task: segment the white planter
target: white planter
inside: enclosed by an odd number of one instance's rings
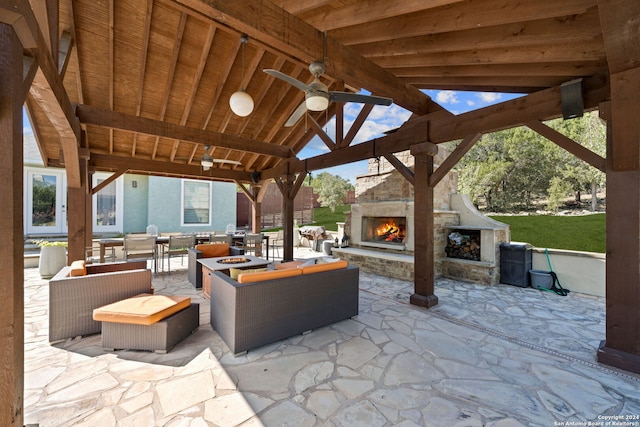
[[[67,263],[66,248],[62,246],[43,246],[40,248],[39,273],[42,278],[51,278],[61,270]]]

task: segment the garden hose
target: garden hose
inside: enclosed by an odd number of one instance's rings
[[[556,293],[557,294],[563,296],[567,296],[570,291],[568,289],[564,289],[561,285],[558,278],[556,273],[553,271],[549,255],[548,250],[549,249],[545,248],[545,253],[547,260],[551,276],[552,276],[552,284],[551,288],[538,288],[538,289]]]

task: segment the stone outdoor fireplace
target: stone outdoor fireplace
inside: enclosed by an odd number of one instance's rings
[[[415,242],[413,227],[415,222],[422,219],[414,214],[413,187],[382,157],[380,160],[369,160],[369,175],[359,176],[356,182],[356,203],[351,206],[351,212],[346,216],[344,225],[339,224],[339,237],[346,233],[350,238],[349,248],[334,249],[339,256],[359,266],[363,270],[390,277],[413,280]],[[497,284],[499,279],[499,244],[509,242],[509,229],[507,225],[493,220],[480,213],[466,196],[456,194],[457,181],[455,172],[450,172],[434,189],[434,267],[436,275],[488,284]],[[408,167],[413,167],[413,156],[406,152],[395,154]],[[446,154],[440,152],[434,159],[436,167]]]

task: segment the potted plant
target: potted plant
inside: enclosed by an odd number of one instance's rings
[[[65,266],[67,265],[66,247],[68,245],[66,241],[56,241],[38,240],[33,242],[40,247],[39,268],[39,273],[41,277],[47,279],[52,277]]]

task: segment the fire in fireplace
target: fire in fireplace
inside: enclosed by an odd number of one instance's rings
[[[446,256],[450,258],[454,258],[478,261],[481,260],[480,244],[481,240],[481,234],[480,230],[468,230],[458,229],[449,232],[445,249]]]
[[[362,242],[370,242],[394,244],[404,244],[406,237],[406,217],[362,217]]]

